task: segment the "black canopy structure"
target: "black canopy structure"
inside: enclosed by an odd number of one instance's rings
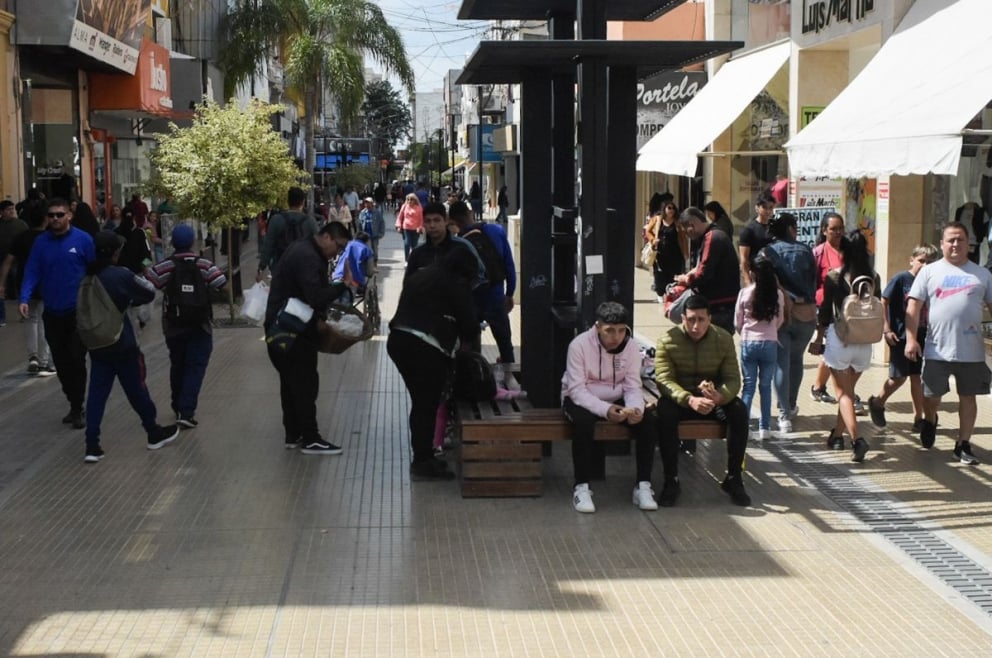
[[[551,39],[543,40],[481,42],[469,59],[456,83],[464,85],[521,84],[522,112],[520,124],[521,242],[519,255],[521,308],[521,371],[525,388],[535,406],[557,406],[568,344],[577,332],[591,326],[597,304],[608,300],[622,303],[633,313],[636,171],[636,92],[638,79],[666,70],[680,69],[738,49],[744,44],[725,41],[625,41],[605,39],[608,20],[649,21],[682,4],[686,0],[464,0],[458,18],[476,20],[547,20]]]

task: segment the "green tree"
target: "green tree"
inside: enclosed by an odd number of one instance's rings
[[[361,110],[365,120],[365,127],[369,135],[384,147],[376,151],[392,150],[402,140],[409,138],[412,124],[412,116],[408,104],[403,101],[399,91],[395,89],[388,80],[372,81],[367,85],[365,98]]]
[[[271,129],[271,116],[282,108],[255,101],[242,111],[231,101],[225,108],[207,100],[197,111],[191,126],[183,129],[170,122],[169,133],[155,135],[159,145],[149,154],[154,174],[147,191],[172,201],[183,216],[198,219],[212,228],[228,231],[228,244],[233,244],[231,230],[241,225],[243,218],[252,217],[266,209],[283,205],[289,186],[303,186],[304,174],[295,163],[284,141]],[[232,290],[229,296],[232,321],[234,314]]]
[[[368,0],[239,0],[227,16],[223,29],[224,41],[219,62],[225,72],[228,94],[252,78],[271,53],[280,52],[287,89],[302,101],[305,118],[304,122],[305,166],[312,179],[315,162],[312,140],[317,128],[317,113],[325,86],[334,94],[340,115],[345,122],[356,117],[365,96],[364,64],[366,56],[397,76],[408,92],[414,89],[414,76],[399,32],[389,24],[380,8]]]

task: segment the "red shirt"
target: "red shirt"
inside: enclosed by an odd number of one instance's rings
[[[822,303],[824,294],[823,286],[828,273],[833,270],[841,267],[843,263],[843,259],[839,251],[833,248],[828,242],[824,242],[813,249],[814,256],[817,268],[817,284],[815,296],[816,305],[819,307]]]

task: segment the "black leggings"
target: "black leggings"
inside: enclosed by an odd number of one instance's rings
[[[387,352],[399,371],[408,390],[411,400],[409,419],[411,444],[414,463],[433,459],[432,447],[437,409],[442,400],[453,361],[437,349],[410,333],[403,331],[391,331],[387,341]]]

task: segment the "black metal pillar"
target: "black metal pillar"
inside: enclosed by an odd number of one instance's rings
[[[634,309],[634,276],[635,230],[636,163],[631,154],[636,153],[636,70],[631,67],[610,67],[609,72],[608,119],[608,150],[605,155],[607,174],[605,181],[610,211],[605,259],[606,299],[621,303],[630,311],[632,324]]]
[[[549,331],[552,305],[551,219],[552,197],[551,157],[552,143],[548,109],[551,105],[551,85],[547,76],[536,73],[522,80],[522,116],[520,126],[520,149],[522,216],[519,260],[521,273],[519,282],[521,310],[521,362],[524,385],[533,404],[540,407],[554,407],[559,405],[561,371],[555,370],[554,361],[553,331]]]

